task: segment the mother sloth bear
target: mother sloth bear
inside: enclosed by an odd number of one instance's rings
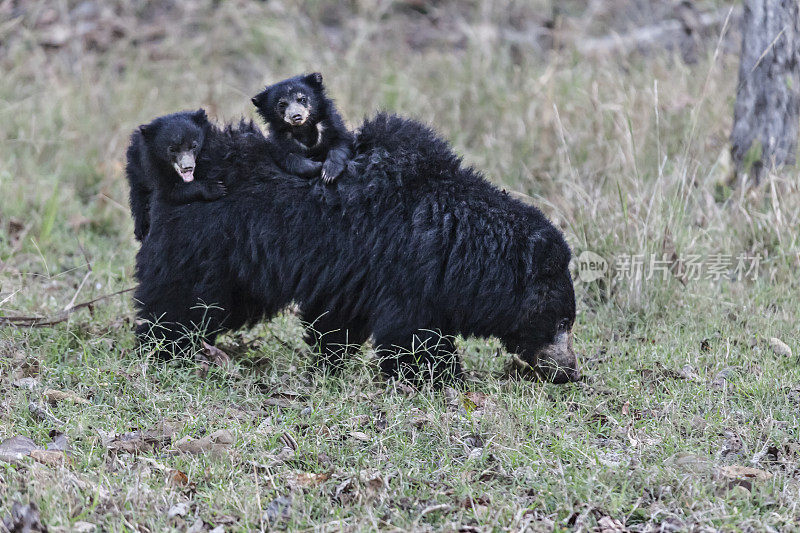
[[[298,303],[307,328],[306,341],[314,347],[320,364],[340,367],[344,357],[372,336],[383,373],[389,377],[407,376],[437,383],[463,377],[453,340],[454,335],[496,337],[548,380],[561,384],[579,376],[570,332],[575,318],[575,299],[569,270],[570,250],[561,233],[536,209],[507,196],[462,162],[434,132],[418,123],[385,113],[365,122],[356,137],[355,155],[344,174],[332,185],[283,173],[270,156],[267,139],[250,131],[227,130],[224,150],[218,147],[205,163],[209,179],[223,181],[229,194],[215,201],[175,205],[153,204],[151,228],[137,257],[139,337],[142,342],[166,341],[181,349],[188,347],[186,332],[201,327],[203,339],[212,343],[218,334],[273,316],[291,302]]]

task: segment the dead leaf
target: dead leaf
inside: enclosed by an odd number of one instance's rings
[[[698,455],[686,452],[680,452],[671,457],[670,461],[676,466],[684,470],[694,472],[708,472],[712,468],[708,458]]]
[[[13,382],[13,385],[16,387],[25,389],[30,390],[35,390],[38,386],[40,382],[36,379],[31,377],[27,377],[18,379]]]
[[[197,454],[209,452],[214,453],[220,453],[230,448],[234,441],[232,434],[227,430],[219,430],[207,436],[198,439],[194,439],[188,436],[185,437],[174,444],[174,448],[180,452],[185,453]]]
[[[423,518],[426,515],[437,512],[447,512],[453,507],[449,504],[438,504],[436,505],[432,505],[427,507],[421,511],[417,519],[417,522]]]
[[[363,427],[368,424],[370,419],[369,415],[358,415],[347,419],[347,425],[350,427]]]
[[[63,391],[52,389],[48,389],[43,392],[43,394],[49,402],[53,404],[64,401],[76,404],[88,405],[92,402],[70,391]]]
[[[16,462],[29,455],[31,451],[37,449],[38,447],[32,439],[22,436],[15,436],[1,441],[0,444],[0,460],[7,462]]]
[[[258,470],[268,470],[278,465],[286,463],[295,459],[296,455],[296,451],[288,447],[283,447],[278,454],[269,454],[265,456],[262,456],[262,462],[250,461],[247,463]]]
[[[146,452],[152,450],[152,444],[146,441],[138,435],[134,436],[131,434],[123,434],[108,444],[107,448],[111,451],[133,454],[141,452]]]
[[[221,349],[204,341],[203,342],[203,354],[208,358],[210,362],[219,366],[227,366],[231,364],[231,359],[229,355]]]
[[[692,380],[698,379],[699,377],[695,371],[692,365],[686,363],[678,372],[679,376],[683,379]]]
[[[302,408],[303,406],[301,402],[305,401],[308,397],[306,396],[294,391],[281,391],[272,393],[270,397],[265,400],[264,403],[269,406],[275,406],[285,408]]]
[[[718,373],[713,380],[711,386],[716,389],[720,389],[724,387],[726,381],[730,381],[735,373],[736,369],[732,367],[726,367]]]
[[[143,431],[137,430],[130,432],[117,435],[100,430],[97,430],[101,437],[104,445],[111,451],[134,454],[134,453],[145,452],[165,446],[170,444],[173,436],[177,431],[175,426],[162,418],[150,429]]]
[[[285,448],[289,448],[293,451],[298,451],[298,445],[296,441],[292,435],[288,432],[284,432],[281,436],[281,440],[283,443]]]
[[[287,496],[280,496],[269,503],[262,516],[265,521],[272,524],[289,517],[290,512],[290,508],[292,504],[292,499],[291,494]]]
[[[66,464],[69,462],[69,458],[63,451],[57,450],[52,450],[34,449],[29,452],[30,457],[39,462],[51,466],[61,466]]]
[[[174,486],[180,487],[184,487],[189,485],[189,479],[187,474],[179,470],[173,469],[169,469],[167,472],[167,483]]]
[[[186,531],[186,533],[202,533],[205,529],[205,525],[204,521],[200,518],[198,518]]]
[[[367,495],[370,497],[375,497],[384,492],[388,489],[388,482],[384,476],[377,470],[362,470],[359,474],[359,479],[362,485],[366,487]]]
[[[44,447],[48,450],[55,450],[68,452],[70,450],[68,442],[66,435],[58,431],[53,430],[49,434],[52,441]]]
[[[387,383],[387,391],[393,390],[397,393],[401,394],[408,397],[413,397],[418,393],[417,389],[411,385],[404,382],[398,381],[391,381]]]
[[[474,434],[469,434],[463,437],[461,441],[467,449],[483,448],[485,445],[484,439],[480,435],[472,433]]]
[[[410,422],[413,427],[419,428],[425,425],[433,423],[434,419],[433,415],[427,412],[424,412],[418,409],[413,410],[414,415]]]
[[[39,462],[52,466],[65,464],[69,462],[71,458],[67,455],[68,449],[68,444],[66,438],[63,434],[57,432],[50,435],[55,440],[44,447],[37,445],[32,439],[22,436],[15,436],[0,442],[0,460],[7,462],[18,462],[27,456]]]
[[[788,345],[778,338],[773,337],[768,340],[771,349],[776,355],[783,356],[788,358],[792,357],[792,350]]]
[[[724,477],[730,479],[754,479],[758,481],[764,481],[773,477],[772,473],[762,470],[754,468],[736,465],[731,465],[727,466],[724,466],[719,469],[719,473]]]
[[[490,399],[489,395],[481,392],[473,391],[465,393],[465,397],[469,400],[478,408],[483,408],[487,403]]]
[[[349,435],[353,438],[360,441],[365,442],[370,442],[371,440],[370,436],[365,433],[355,431],[357,432],[350,432]]]
[[[598,528],[595,530],[599,533],[626,533],[629,531],[622,522],[617,519],[613,518],[609,516],[602,516],[598,521]]]
[[[28,406],[30,413],[38,420],[42,421],[46,421],[57,426],[63,426],[66,424],[64,422],[50,413],[47,409],[45,405],[35,402],[31,402]]]
[[[197,360],[201,365],[197,372],[198,376],[205,377],[211,365],[214,365],[225,370],[231,376],[240,377],[239,373],[234,367],[228,354],[219,348],[203,341],[203,349],[201,353],[197,354]]]
[[[41,521],[38,509],[34,502],[24,505],[19,502],[14,502],[11,507],[11,515],[3,519],[2,523],[3,529],[10,532],[31,533],[47,532],[47,528]]]
[[[476,409],[477,411],[478,407],[472,400],[465,396],[462,400],[462,406],[464,410],[468,414],[473,413]]]
[[[167,514],[168,518],[180,517],[184,517],[189,513],[190,509],[190,504],[187,502],[180,502],[171,506]]]
[[[319,474],[306,472],[291,474],[288,480],[289,486],[295,490],[314,487],[331,478],[331,473],[323,473]]]

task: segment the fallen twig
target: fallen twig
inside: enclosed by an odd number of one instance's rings
[[[6,325],[24,327],[42,327],[51,326],[66,321],[72,313],[84,308],[89,308],[98,301],[104,300],[134,290],[132,287],[109,294],[103,295],[89,301],[80,303],[69,307],[57,315],[50,317],[27,317],[23,316],[5,317],[0,317],[0,325]]]

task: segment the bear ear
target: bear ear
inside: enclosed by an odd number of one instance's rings
[[[313,86],[322,86],[323,82],[323,78],[321,73],[315,72],[304,77],[303,80],[306,83]]]
[[[542,240],[534,246],[533,251],[536,258],[534,267],[539,277],[556,277],[569,269],[569,263],[571,259],[571,253],[568,246],[559,235],[553,235],[548,232],[544,236]]]
[[[144,139],[148,140],[152,139],[155,135],[157,128],[156,124],[150,123],[148,124],[140,125],[138,129]]]
[[[255,96],[250,99],[253,105],[257,107],[261,107],[265,102],[267,93],[269,88],[267,87],[261,92]]]
[[[200,108],[191,115],[192,120],[199,125],[202,125],[208,122],[208,118],[206,113],[204,109]]]

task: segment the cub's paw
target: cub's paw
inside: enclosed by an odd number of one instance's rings
[[[209,185],[205,196],[206,200],[213,201],[221,198],[227,194],[227,188],[223,182],[219,181]]]
[[[321,174],[322,180],[326,183],[331,183],[343,172],[344,168],[344,164],[331,160],[327,160],[323,165]]]

